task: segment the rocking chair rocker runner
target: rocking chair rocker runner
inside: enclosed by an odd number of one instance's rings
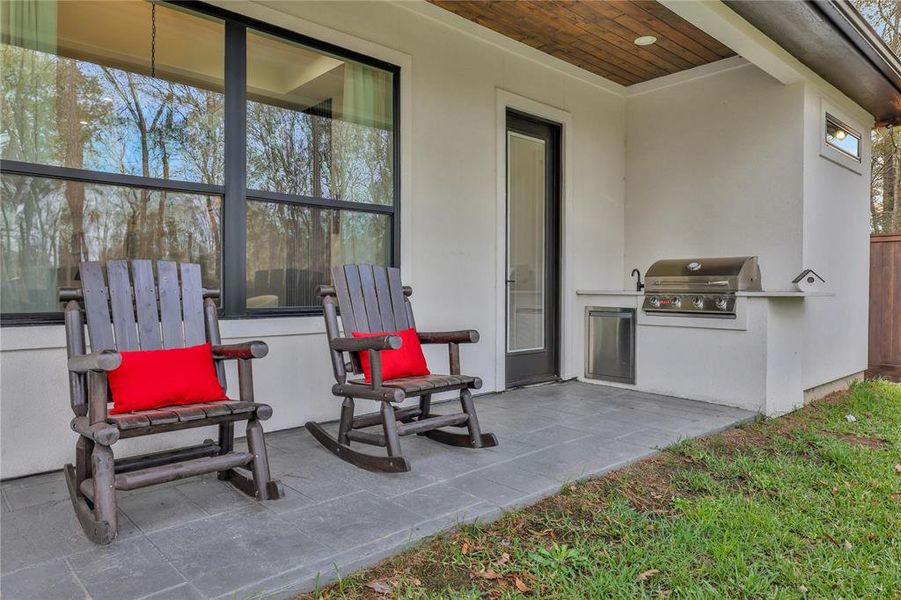
[[[332,436],[318,422],[308,422],[306,426],[313,436],[329,450],[344,460],[367,470],[382,472],[404,472],[410,470],[410,463],[400,453],[399,437],[416,433],[448,445],[478,448],[497,446],[495,434],[481,432],[470,390],[481,388],[480,378],[460,374],[459,343],[477,343],[480,335],[474,330],[433,333],[417,332],[422,344],[448,344],[450,374],[382,380],[380,351],[400,348],[401,340],[395,335],[353,338],[352,332],[400,331],[415,327],[410,300],[411,288],[401,286],[399,269],[365,265],[335,266],[332,270],[334,286],[319,286],[319,295],[323,298],[325,323],[336,383],[332,389],[334,395],[343,398],[337,437]],[[434,393],[459,390],[463,413],[432,415],[431,398]],[[362,374],[358,352],[368,352],[371,366],[371,384],[361,379],[348,381],[347,374]],[[354,417],[355,399],[381,401],[380,412]],[[350,449],[351,441],[386,447],[388,456],[377,456]],[[412,397],[419,397],[419,405],[401,408],[393,405]],[[344,336],[339,333],[336,299],[341,310]],[[467,433],[446,432],[442,427],[467,428]],[[382,433],[367,432],[362,429],[381,425]],[[345,362],[345,352],[350,354],[350,362]]]
[[[118,535],[116,490],[130,490],[201,474],[216,472],[244,493],[259,499],[275,499],[284,495],[280,482],[271,479],[261,422],[272,415],[270,406],[254,402],[251,360],[268,354],[266,343],[258,341],[222,346],[215,303],[219,290],[201,288],[200,265],[183,263],[179,267],[175,262],[156,262],[157,283],[151,260],[132,260],[130,277],[127,260],[108,261],[106,282],[99,262],[85,262],[80,265],[81,288],[60,288],[59,299],[64,302],[71,406],[75,415],[70,425],[78,434],[75,463],[64,468],[71,501],[86,536],[98,544],[108,544]],[[123,362],[119,351],[148,350],[194,346],[210,342],[219,381],[225,391],[224,360],[237,360],[240,401],[218,401],[109,415],[107,374]],[[218,424],[218,441],[207,440],[201,445],[116,460],[111,447],[120,439]],[[246,420],[247,453],[234,449],[234,421]],[[91,352],[86,352],[83,312],[86,316]]]

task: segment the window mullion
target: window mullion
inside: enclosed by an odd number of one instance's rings
[[[246,193],[246,199],[289,204],[294,204],[311,207],[374,213],[388,214],[390,215],[396,213],[394,205],[386,205],[336,200],[328,198],[315,197],[254,189],[248,189]]]
[[[224,108],[225,128],[224,143],[225,194],[223,211],[222,236],[223,284],[222,299],[225,316],[242,316],[246,311],[246,227],[247,221],[246,186],[246,26],[229,19],[226,23],[225,44],[225,104]]]

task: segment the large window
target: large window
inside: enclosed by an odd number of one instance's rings
[[[246,306],[248,310],[279,309],[318,304],[316,286],[330,282],[329,266],[353,261],[386,265],[391,261],[391,218],[394,202],[394,128],[392,72],[324,53],[253,29],[247,29],[246,161],[247,171],[247,265]],[[345,210],[331,209],[330,204],[341,205]]]
[[[5,322],[59,319],[56,287],[74,285],[79,261],[145,257],[200,262],[207,287],[222,287],[224,316],[308,313],[317,310],[316,286],[329,281],[329,266],[347,261],[394,264],[397,254],[397,68],[203,5],[152,3],[143,0],[62,2],[18,0],[4,4],[0,50],[0,171],[0,311]]]

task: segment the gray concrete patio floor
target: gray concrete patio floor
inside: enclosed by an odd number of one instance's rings
[[[493,520],[505,511],[556,493],[563,483],[608,472],[682,439],[710,434],[753,417],[752,413],[738,409],[596,385],[568,382],[479,397],[476,402],[483,430],[498,434],[499,447],[479,450],[454,448],[417,436],[402,439],[403,452],[412,460],[413,471],[405,474],[376,474],[357,469],[324,450],[303,428],[267,434],[272,472],[288,487],[285,499],[259,503],[210,475],[120,494],[120,538],[108,547],[97,547],[84,538],[71,508],[61,472],[3,482],[0,533],[0,593],[5,600],[75,598],[126,600],[130,598],[176,599],[288,597],[380,561],[426,537],[464,522]]]

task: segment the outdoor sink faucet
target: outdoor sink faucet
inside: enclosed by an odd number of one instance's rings
[[[631,271],[630,277],[637,277],[636,284],[636,291],[640,292],[646,286],[641,280],[641,273],[639,269],[636,268]]]

